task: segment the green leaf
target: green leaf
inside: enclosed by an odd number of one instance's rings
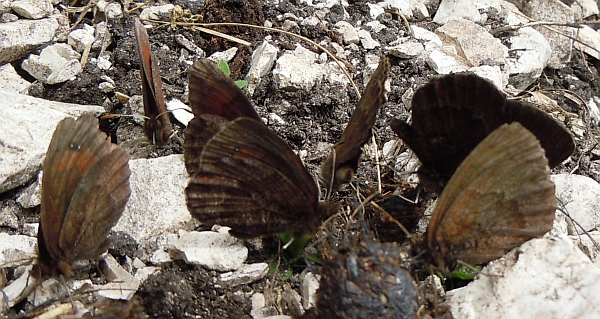
[[[286,281],[293,275],[293,271],[290,269],[286,269],[280,273],[280,276],[281,280]]]
[[[235,84],[241,89],[242,89],[247,86],[248,82],[245,80],[239,80],[235,81]]]
[[[227,76],[230,76],[231,72],[227,62],[223,59],[221,59],[218,64],[218,68],[224,72]]]
[[[451,273],[451,277],[460,279],[465,280],[473,280],[478,273],[479,273],[482,268],[481,266],[467,266],[460,264],[459,264],[456,269]]]

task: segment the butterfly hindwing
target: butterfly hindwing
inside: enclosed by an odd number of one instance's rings
[[[503,124],[479,144],[460,165],[446,186],[437,203],[427,230],[427,243],[439,265],[447,265],[459,260],[474,264],[483,263],[502,256],[511,249],[532,238],[539,237],[551,229],[557,204],[554,194],[554,185],[550,180],[548,162],[538,140],[534,135],[517,122],[510,124]]]
[[[106,135],[98,130],[97,120],[92,115],[84,114],[77,120],[67,118],[59,123],[52,138],[43,166],[42,191],[40,224],[38,237],[41,261],[51,267],[60,262],[70,264],[77,259],[87,259],[98,252],[89,250],[98,247],[106,240],[107,233],[120,217],[130,194],[128,161],[129,157],[126,152],[106,140]]]
[[[233,235],[245,238],[290,231],[300,234],[305,231],[314,230],[315,223],[321,222],[318,204],[318,190],[311,176],[289,146],[262,123],[250,118],[242,117],[228,123],[204,147],[197,173],[191,178],[186,191],[188,208],[196,218],[205,223],[231,226]]]

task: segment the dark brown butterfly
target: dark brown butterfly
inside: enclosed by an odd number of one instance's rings
[[[299,235],[316,230],[326,215],[327,206],[318,202],[318,190],[311,176],[298,157],[287,144],[260,121],[244,116],[225,124],[221,130],[210,139],[203,149],[197,170],[190,180],[186,191],[187,205],[192,215],[205,224],[217,224],[232,227],[231,234],[240,238],[249,238],[289,231]]]
[[[194,117],[184,132],[184,155],[186,168],[191,176],[197,169],[203,148],[210,138],[219,131],[224,124],[239,117],[247,117],[260,121],[260,118],[248,98],[231,79],[212,62],[206,59],[202,59],[195,62],[189,72],[189,99]]]
[[[230,121],[242,116],[251,118],[260,121],[260,118],[249,99],[240,89],[231,78],[218,68],[214,63],[207,59],[202,59],[195,62],[189,72],[189,100],[192,107],[193,114],[196,116],[206,114],[216,115]]]
[[[435,208],[426,233],[427,244],[439,269],[446,273],[454,267],[457,260],[472,264],[481,264],[497,258],[528,240],[536,237],[540,237],[552,228],[556,208],[555,189],[549,175],[550,171],[544,150],[535,136],[518,122],[503,124],[477,145],[458,167],[442,193]]]
[[[75,261],[96,258],[108,248],[107,236],[110,230],[118,221],[122,214],[131,192],[129,185],[130,171],[128,165],[129,156],[125,151],[108,141],[106,135],[98,130],[98,120],[88,113],[75,120],[68,118],[59,123],[51,140],[43,166],[41,209],[40,224],[38,230],[38,245],[39,255],[35,270],[43,278],[58,275],[70,276],[72,272],[71,267]]]
[[[148,35],[144,27],[136,17],[134,20],[134,29],[137,42],[140,62],[140,74],[141,74],[144,111],[147,118],[144,124],[144,131],[152,143],[160,147],[168,143],[172,129],[165,102],[162,90],[162,82],[156,56],[152,55],[150,47]]]
[[[431,81],[416,92],[412,100],[412,124],[410,125],[396,119],[391,122],[391,127],[414,152],[422,163],[421,176],[430,178],[431,185],[435,191],[443,186],[466,156],[489,134],[504,123],[519,122],[536,136],[544,149],[551,168],[556,167],[574,152],[574,142],[572,136],[564,127],[542,111],[526,103],[509,100],[488,81],[472,74],[453,74]]]
[[[387,101],[385,86],[390,66],[389,60],[384,55],[381,59],[378,67],[373,74],[351,118],[338,143],[337,142],[332,153],[321,166],[320,171],[320,179],[325,185],[327,189],[337,190],[344,184],[349,183],[352,179],[358,166],[362,152],[361,148],[368,140],[372,135],[371,131],[375,123],[377,113],[381,105]]]

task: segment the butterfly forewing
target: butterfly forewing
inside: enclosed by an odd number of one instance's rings
[[[197,115],[189,122],[187,127],[184,131],[184,160],[187,172],[192,177],[198,169],[202,152],[206,144],[227,122],[227,120],[218,116],[207,114],[200,115]]]
[[[561,125],[542,111],[528,104],[509,100],[489,82],[473,74],[457,74],[445,76],[432,81],[418,90],[412,98],[412,124],[409,125],[397,119],[392,121],[391,127],[415,153],[423,164],[423,171],[440,179],[441,184],[445,183],[475,146],[494,130],[504,123],[519,122],[536,136],[545,150],[551,169],[565,160],[574,151],[574,143],[570,133]]]
[[[248,98],[232,80],[209,60],[202,59],[195,62],[189,73],[189,98],[192,111],[195,116],[184,132],[184,156],[187,170],[191,177],[197,169],[202,151],[205,145],[212,136],[217,133],[226,122],[241,117],[246,117],[261,120]]]
[[[516,123],[504,124],[481,142],[460,165],[446,186],[438,201],[427,230],[427,243],[437,261],[438,266],[451,264],[457,260],[474,264],[487,262],[503,255],[511,249],[532,238],[539,237],[551,229],[557,204],[554,195],[554,185],[550,180],[548,162],[537,138],[520,124]]]
[[[327,188],[331,185],[333,190],[337,190],[343,184],[349,183],[353,177],[358,165],[362,152],[361,148],[368,140],[371,136],[371,131],[375,123],[377,113],[382,104],[387,101],[385,86],[390,66],[389,60],[385,57],[382,57],[378,67],[373,74],[349,122],[340,139],[336,144],[333,152],[325,161],[322,165],[320,170],[321,178]],[[333,183],[331,183],[332,179],[333,172]]]
[[[194,216],[204,223],[225,225],[232,228],[232,234],[239,237],[255,237],[285,231],[292,231],[299,234],[308,231],[322,221],[318,207],[318,190],[311,176],[287,144],[273,133],[261,122],[248,118],[239,118],[226,124],[205,146],[197,172],[191,179],[186,191],[188,207]]]
[[[239,117],[248,117],[257,120],[261,120],[248,98],[234,82],[231,78],[222,71],[213,63],[206,59],[202,59],[195,62],[189,72],[189,98],[193,113],[197,116],[204,114],[211,114],[219,116],[228,120],[233,120]]]
[[[129,182],[128,154],[105,139],[106,135],[98,130],[97,120],[92,115],[83,115],[76,121],[69,118],[61,121],[57,127],[50,144],[43,167],[42,190],[40,226],[38,235],[41,262],[50,265],[65,262],[69,264],[78,259],[86,259],[97,251],[90,251],[93,247],[98,248],[106,239],[107,233],[120,217],[126,202],[130,195]],[[43,260],[46,256],[51,260]]]
[[[144,108],[145,115],[149,118],[145,120],[144,129],[147,136],[152,142],[159,146],[163,146],[168,143],[172,129],[169,117],[167,112],[164,96],[162,90],[162,82],[156,56],[152,55],[147,32],[144,27],[138,19],[134,19],[134,30],[138,46]]]

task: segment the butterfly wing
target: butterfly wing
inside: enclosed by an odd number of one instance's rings
[[[211,137],[218,132],[226,122],[241,117],[246,117],[261,120],[248,98],[231,79],[207,59],[202,59],[195,62],[189,72],[189,99],[194,117],[184,132],[184,157],[187,170],[191,177],[197,170],[203,148]]]
[[[75,260],[95,258],[107,248],[105,244],[106,238],[111,228],[116,225],[124,210],[131,193],[129,182],[130,172],[128,164],[129,158],[127,153],[114,144],[105,143],[102,147],[109,148],[108,153],[98,158],[94,164],[78,185],[68,210],[63,228],[70,228],[77,229],[77,232],[67,231],[61,231],[60,246],[68,249],[66,254],[68,260]]]
[[[226,124],[205,146],[197,173],[191,178],[186,190],[187,204],[191,214],[203,223],[224,225],[232,228],[231,232],[234,236],[242,238],[256,237],[286,231],[292,231],[298,234],[313,230],[323,217],[318,206],[318,190],[311,176],[287,144],[266,127],[263,123],[253,119],[242,117]]]
[[[372,133],[371,131],[375,123],[377,113],[381,105],[387,101],[385,86],[390,66],[389,61],[386,57],[382,57],[379,65],[373,74],[368,84],[362,97],[339,141],[336,145],[331,155],[325,161],[320,168],[321,179],[325,184],[328,189],[331,183],[331,189],[336,190],[343,184],[349,183],[353,177],[358,166],[362,152],[361,148],[368,140]]]
[[[156,57],[152,55],[149,42],[148,35],[144,27],[137,18],[134,21],[134,29],[137,42],[140,62],[140,69],[144,108],[145,115],[149,118],[145,120],[144,127],[145,133],[150,140],[158,146],[163,146],[167,144],[169,140],[172,128],[168,114],[162,89],[162,83]]]
[[[504,124],[486,138],[472,151],[458,168],[441,195],[435,208],[426,235],[428,246],[441,269],[459,260],[469,263],[476,264],[487,262],[503,255],[511,249],[532,238],[539,237],[551,229],[557,205],[554,193],[554,185],[550,180],[548,162],[537,138],[519,123]]]
[[[196,115],[188,124],[188,125],[184,131],[184,162],[189,175],[193,176],[198,169],[202,152],[206,144],[228,121],[223,118],[218,116],[207,114],[203,114],[201,115]]]
[[[261,120],[248,98],[232,80],[229,76],[219,69],[213,63],[206,59],[202,59],[195,62],[189,72],[189,98],[191,107],[194,115],[211,114],[222,117],[229,121],[241,117],[248,117],[257,120]]]
[[[415,153],[423,164],[423,170],[441,180],[442,185],[447,181],[471,150],[489,134],[504,123],[519,122],[536,136],[544,148],[551,167],[555,167],[571,155],[574,149],[574,143],[570,133],[561,125],[544,112],[528,104],[510,101],[488,81],[472,74],[453,74],[434,80],[416,91],[412,101],[412,124],[410,125],[396,119],[391,122],[391,127]]]
[[[86,248],[99,245],[105,241],[107,230],[103,232],[85,230],[91,228],[104,229],[106,224],[111,224],[108,230],[120,216],[130,193],[128,181],[129,171],[127,164],[128,156],[124,151],[107,141],[105,135],[99,131],[97,121],[92,115],[84,114],[77,121],[67,118],[59,123],[52,138],[43,166],[42,190],[40,226],[38,235],[41,260],[52,265],[62,261],[69,263],[86,254]],[[76,243],[83,241],[87,243],[81,245]]]

